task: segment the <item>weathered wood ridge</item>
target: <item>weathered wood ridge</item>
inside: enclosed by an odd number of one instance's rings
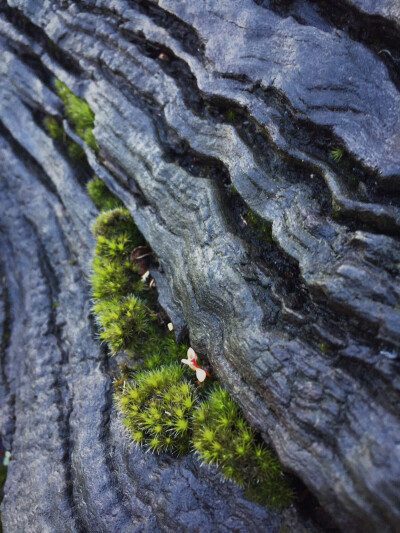
[[[188,331],[193,348],[208,357],[215,372],[242,408],[249,422],[277,452],[286,470],[301,478],[345,532],[399,532],[400,426],[399,420],[400,270],[400,5],[396,1],[338,0],[334,7],[310,0],[276,2],[272,0],[83,0],[0,0],[0,289],[2,348],[0,359],[0,435],[4,445],[13,452],[1,515],[6,533],[80,531],[132,532],[181,531],[302,531],[308,526],[294,508],[277,513],[247,501],[240,490],[191,458],[154,457],[129,448],[112,407],[111,360],[97,342],[91,319],[88,283],[93,244],[90,228],[97,213],[84,188],[94,172],[122,199],[163,267],[156,277],[161,301],[179,332]],[[87,101],[95,114],[94,134],[101,148],[98,157],[86,147],[88,163],[77,165],[51,140],[42,123],[46,115],[63,117],[63,106],[54,89],[54,76]],[[263,219],[263,232],[249,221],[249,210]]]

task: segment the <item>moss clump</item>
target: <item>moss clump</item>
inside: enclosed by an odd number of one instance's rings
[[[272,245],[273,240],[272,235],[272,225],[264,221],[260,216],[256,214],[253,210],[249,209],[246,214],[245,218],[248,225],[252,234],[257,238],[265,241]]]
[[[134,223],[128,210],[120,207],[100,214],[97,218],[93,226],[92,230],[95,237],[98,238],[101,236],[107,239],[114,239],[118,237],[122,234],[126,235],[133,247],[139,246],[144,244],[144,240]]]
[[[94,310],[101,328],[100,338],[109,344],[112,355],[123,349],[135,360],[137,370],[125,369],[123,376],[116,384],[115,399],[133,441],[156,453],[165,452],[183,454],[194,448],[205,462],[217,464],[226,477],[245,487],[249,496],[261,503],[281,508],[290,501],[291,493],[282,474],[277,458],[262,445],[258,444],[252,430],[240,415],[238,408],[226,392],[209,380],[203,388],[196,391],[195,386],[184,377],[185,368],[175,363],[185,357],[187,346],[176,344],[172,333],[168,333],[157,322],[157,316],[152,310],[152,298],[146,285],[138,274],[138,267],[131,260],[131,250],[144,243],[127,210],[119,207],[100,214],[93,228],[97,243],[92,275]],[[215,389],[207,400],[194,410],[208,386]]]
[[[101,211],[105,211],[114,209],[118,207],[123,207],[123,203],[110,191],[103,181],[96,177],[90,181],[87,186],[88,193],[91,199],[97,208]]]
[[[85,100],[78,97],[62,82],[56,78],[55,82],[55,86],[58,94],[64,104],[65,112],[67,118],[73,126],[77,135],[82,139],[83,139],[87,146],[92,149],[96,153],[98,153],[99,149],[97,142],[93,134],[94,122],[94,114]]]
[[[63,127],[62,127],[57,119],[49,115],[44,118],[44,124],[49,133],[52,138],[56,140],[65,139],[65,132]]]
[[[60,122],[55,118],[49,115],[44,118],[44,124],[51,137],[56,141],[63,144],[66,148],[70,157],[76,161],[80,161],[86,158],[86,155],[83,149],[68,136],[65,131]]]
[[[99,337],[109,345],[112,354],[124,350],[145,369],[153,369],[160,365],[178,361],[185,356],[188,346],[177,344],[172,333],[168,332],[157,323],[157,315],[152,310],[154,303],[154,296],[138,273],[138,267],[130,258],[132,250],[138,246],[143,245],[144,241],[133,222],[128,210],[120,207],[113,210],[104,212],[99,215],[93,227],[93,233],[97,240],[95,257],[93,261],[91,278],[94,303],[93,308],[102,329]]]
[[[94,304],[93,309],[96,315],[102,330],[99,337],[109,345],[112,354],[116,354],[119,351],[129,348],[133,349],[141,344],[143,334],[145,333],[148,326],[149,316],[148,310],[142,301],[134,295],[130,295],[122,298],[114,298],[110,300],[103,301],[101,300]]]
[[[140,355],[143,361],[142,368],[151,370],[156,369],[165,364],[175,363],[185,357],[188,347],[186,344],[177,344],[173,332],[166,332],[153,320],[149,325],[146,334],[146,340],[140,347]],[[131,350],[127,352],[134,357],[139,354],[139,350]]]
[[[106,238],[105,236],[99,235],[97,239],[97,242],[95,251],[97,256],[107,259],[111,261],[122,261],[129,257],[132,250],[132,240],[129,235],[125,233],[121,233],[113,238]]]
[[[141,295],[146,290],[146,286],[137,273],[137,266],[128,260],[121,262],[114,262],[104,258],[95,257],[92,264],[93,273],[91,278],[92,284],[92,292],[93,298],[97,301],[106,300],[117,297],[120,298],[131,292],[137,295]]]
[[[245,488],[248,495],[259,502],[275,507],[284,507],[292,500],[292,493],[284,477],[277,457],[262,444],[257,444],[254,434],[246,421],[242,418],[236,405],[223,388],[217,387],[211,394],[207,401],[201,404],[194,414],[193,440],[194,448],[204,462],[218,465],[225,477],[229,478]]]
[[[184,372],[183,368],[173,364],[156,370],[137,374],[132,382],[116,391],[115,399],[124,417],[124,424],[129,431],[135,443],[146,446],[150,450],[157,453],[164,452],[170,452],[178,455],[189,452],[191,432],[191,418],[196,399],[194,386],[183,378]]]

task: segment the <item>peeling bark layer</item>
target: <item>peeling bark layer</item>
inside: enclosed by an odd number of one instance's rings
[[[277,531],[285,525],[301,532],[303,524],[294,510],[276,514],[246,501],[240,491],[189,459],[155,458],[127,448],[111,406],[110,362],[93,339],[87,281],[93,244],[89,228],[96,214],[84,188],[93,171],[124,201],[163,267],[157,279],[161,302],[179,331],[187,328],[193,348],[209,357],[213,369],[243,409],[248,420],[276,450],[286,469],[300,478],[345,531],[395,532],[399,524],[400,434],[399,428],[400,264],[400,108],[399,77],[400,9],[395,2],[342,1],[333,9],[313,2],[233,1],[64,1],[2,0],[0,11],[0,89],[1,315],[8,338],[3,344],[0,380],[0,432],[13,451],[2,515],[7,531],[79,531],[256,531]],[[45,132],[44,115],[62,116],[62,106],[53,87],[54,75],[87,101],[95,113],[94,133],[101,149],[98,157],[87,149],[88,165],[74,165]],[[247,221],[249,207],[271,230],[271,239],[262,239]],[[334,161],[331,150],[342,153],[341,161]]]

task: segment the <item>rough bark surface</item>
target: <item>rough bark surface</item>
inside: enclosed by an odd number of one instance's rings
[[[129,447],[112,407],[112,362],[96,340],[90,313],[88,281],[93,244],[90,227],[97,213],[84,188],[94,171],[123,200],[163,266],[157,277],[160,299],[179,332],[187,330],[195,350],[207,355],[216,374],[240,404],[248,420],[276,450],[285,468],[303,481],[344,531],[391,533],[399,530],[400,428],[399,419],[400,271],[400,7],[397,1],[348,0],[329,5],[303,0],[280,2],[264,0],[115,0],[79,1],[0,0],[0,175],[1,317],[0,431],[3,444],[13,452],[2,510],[5,532],[118,531],[269,531],[313,529],[292,508],[284,512],[270,511],[246,500],[240,490],[191,458],[154,457]],[[95,135],[101,149],[98,156],[87,150],[89,165],[74,165],[48,135],[42,123],[45,115],[62,116],[62,105],[52,85],[55,76],[84,98],[95,113]],[[271,240],[262,239],[246,218],[249,207],[271,227]],[[340,147],[343,158],[337,163],[330,152]]]

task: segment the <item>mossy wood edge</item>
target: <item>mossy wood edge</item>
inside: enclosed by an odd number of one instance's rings
[[[100,338],[107,343],[112,354],[124,350],[133,360],[133,370],[125,368],[123,377],[115,383],[115,401],[131,438],[136,443],[155,453],[167,452],[179,455],[194,451],[202,462],[217,465],[224,476],[245,488],[248,497],[260,503],[279,508],[286,506],[292,499],[292,491],[282,471],[277,457],[259,441],[228,394],[217,382],[208,380],[204,387],[196,385],[193,374],[179,364],[180,359],[185,356],[187,345],[177,345],[172,334],[155,321],[156,312],[151,307],[154,301],[149,295],[149,290],[138,274],[136,265],[128,258],[135,247],[143,245],[143,241],[128,211],[121,207],[100,213],[93,227],[93,233],[97,240],[96,251],[93,263],[92,285],[93,309],[101,329]],[[93,186],[97,179],[88,184],[88,190],[96,206],[107,208],[112,194],[103,186]],[[105,193],[102,205],[98,192],[102,187]]]

